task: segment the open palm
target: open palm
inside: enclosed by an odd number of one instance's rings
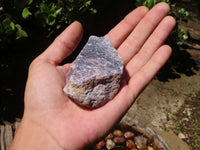
[[[70,64],[59,66],[63,59],[70,55],[76,47],[81,39],[83,32],[82,25],[78,22],[74,22],[60,35],[54,41],[47,50],[34,60],[30,66],[28,79],[25,94],[25,110],[22,124],[28,122],[39,127],[43,130],[63,149],[68,149],[73,150],[80,149],[94,142],[106,134],[121,117],[123,116],[139,94],[155,75],[168,59],[171,53],[171,48],[163,44],[176,23],[173,18],[167,15],[169,11],[169,6],[164,3],[160,3],[149,11],[146,7],[140,7],[136,9],[129,14],[105,36],[111,40],[112,45],[116,48],[124,63],[125,69],[125,74],[123,78],[122,85],[117,95],[110,101],[103,106],[99,108],[91,110],[81,108],[72,101],[64,94],[63,89],[65,82],[65,76],[70,67]]]

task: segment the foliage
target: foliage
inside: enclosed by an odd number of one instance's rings
[[[26,29],[29,28],[34,27],[38,28],[43,31],[48,38],[54,31],[59,29],[63,26],[70,23],[74,20],[78,20],[87,13],[87,14],[96,13],[96,11],[91,5],[92,0],[78,0],[80,1],[72,0],[42,0],[38,1],[34,0],[23,0],[19,1],[15,0],[2,0],[0,3],[0,48],[3,48],[7,44],[11,43],[13,41],[28,37],[29,33]]]
[[[165,2],[169,4],[170,4],[169,0],[135,0],[137,1],[137,5],[139,6],[143,5],[141,6],[145,6],[149,8],[150,9],[158,3],[161,2]]]
[[[178,14],[179,18],[186,17],[190,14],[189,13],[188,10],[187,12],[185,8],[182,8],[178,9]]]
[[[183,29],[178,29],[177,32],[177,43],[176,41],[177,45],[182,45],[184,41],[186,41],[188,38],[188,36]],[[178,19],[180,24],[181,22],[184,18],[189,16],[189,12],[185,10],[187,9],[184,8],[179,8],[176,13],[176,15],[177,21]]]
[[[164,2],[168,3],[171,7],[172,8],[172,12],[173,12],[173,8],[177,5],[176,4],[174,1],[170,0],[136,0],[138,6],[142,5],[148,7],[150,9],[158,3],[160,2]],[[188,35],[185,33],[183,29],[181,29],[175,28],[174,32],[171,33],[177,38],[175,38],[177,46],[178,45],[182,45],[184,41],[188,39]],[[179,8],[177,12],[174,13],[176,14],[173,14],[177,20],[183,21],[182,20],[182,19],[188,16],[189,16],[189,12],[184,8]]]
[[[27,77],[27,73],[28,67],[33,58],[35,58],[42,48],[43,49],[52,41],[57,34],[61,32],[68,25],[75,20],[83,21],[88,16],[90,16],[97,12],[93,6],[92,0],[37,0],[0,0],[0,53],[1,51],[0,60],[0,98],[1,96],[0,105],[0,124],[3,119],[12,120],[17,116],[21,116],[23,113],[23,94],[25,83]]]
[[[185,33],[183,29],[178,29],[178,39],[176,43],[179,45],[182,45],[184,43],[182,42],[188,39],[188,35]]]

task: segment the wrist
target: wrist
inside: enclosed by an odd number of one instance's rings
[[[17,131],[12,144],[10,148],[10,150],[45,150],[65,150],[63,149],[62,149],[48,132],[41,127],[35,123],[27,119],[22,119],[20,126]]]

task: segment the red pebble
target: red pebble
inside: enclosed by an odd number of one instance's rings
[[[123,137],[114,137],[113,140],[114,143],[117,144],[123,144],[125,142],[125,138]]]
[[[133,140],[129,139],[126,141],[126,145],[129,149],[133,150],[131,149],[136,149],[136,146]]]
[[[105,146],[105,142],[106,141],[102,140],[100,141],[96,144],[96,148],[99,149],[100,149]]]
[[[130,139],[134,137],[136,135],[132,132],[128,131],[124,133],[124,136],[126,139]]]

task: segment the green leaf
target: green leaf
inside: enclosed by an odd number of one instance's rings
[[[55,18],[62,10],[62,8],[57,9],[54,13]]]
[[[150,9],[154,6],[156,2],[153,0],[146,0],[144,3],[144,5],[148,7]]]
[[[187,40],[188,39],[188,35],[186,34],[185,34],[182,36],[183,40]]]
[[[27,4],[30,5],[33,1],[34,0],[28,0]]]
[[[15,26],[14,22],[12,22],[9,18],[5,18],[2,22],[2,24],[4,31],[5,34],[9,34],[13,32],[15,30]]]
[[[40,6],[41,12],[46,12],[48,9],[47,5],[44,3],[40,3]]]
[[[93,14],[97,13],[97,10],[93,8],[90,8],[91,13]]]
[[[12,30],[15,30],[15,26],[14,22],[10,22],[10,26]]]
[[[61,27],[61,25],[57,25],[56,28],[56,29],[60,29]]]
[[[184,9],[186,8],[182,8],[178,9],[178,13],[180,17],[181,15],[183,17],[184,16],[188,16],[189,14],[189,12]]]
[[[10,25],[11,20],[9,18],[5,18],[2,22],[2,25],[5,27]]]
[[[180,41],[179,41],[175,43],[178,45],[182,45],[184,43]]]
[[[55,24],[56,20],[54,16],[50,15],[46,18],[46,23],[51,26]]]
[[[25,20],[26,19],[31,15],[33,14],[27,9],[29,8],[25,7],[22,12],[22,16]]]
[[[21,30],[22,29],[21,25],[17,24],[15,25],[18,30]]]
[[[15,25],[17,29],[16,36],[16,40],[17,40],[24,37],[28,37],[28,33],[27,35],[26,30],[25,32],[19,24],[17,24]]]
[[[186,16],[189,16],[189,12],[187,10],[185,13]]]
[[[183,29],[179,29],[178,32],[178,38],[180,38],[181,39],[184,34],[184,33]]]

